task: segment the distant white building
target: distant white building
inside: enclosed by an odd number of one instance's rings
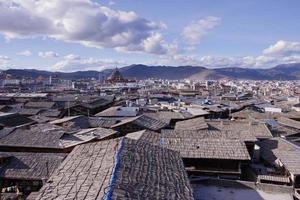
[[[282,109],[277,107],[272,106],[274,105],[268,104],[257,104],[259,105],[255,105],[255,107],[264,112],[280,113],[282,112]]]
[[[283,112],[282,111],[282,109],[281,108],[273,107],[265,107],[264,110],[266,112],[279,113]]]
[[[17,79],[6,79],[3,81],[3,85],[19,85],[21,82],[21,80]]]

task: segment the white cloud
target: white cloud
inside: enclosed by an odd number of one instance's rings
[[[36,37],[39,36],[52,38],[69,42],[73,42],[82,44],[86,46],[101,48],[118,48],[124,51],[137,51],[149,53],[154,53],[158,54],[168,52],[162,38],[158,38],[159,31],[164,28],[163,24],[154,22],[140,17],[135,13],[116,10],[103,6],[96,2],[91,0],[54,0],[50,1],[42,0],[0,0],[0,31],[7,39],[16,38]]]
[[[281,64],[300,63],[300,51],[298,48],[299,42],[289,42],[279,41],[262,51],[262,55],[256,56],[222,56],[208,55],[204,56],[192,55],[180,54],[164,55],[160,56],[159,60],[153,64],[166,65],[174,65],[172,66],[186,65],[201,66],[211,68],[235,67],[250,68],[269,68]]]
[[[65,58],[63,59],[68,60],[79,60],[82,58],[80,56],[72,54],[69,54],[63,57]]]
[[[88,58],[82,58],[78,56],[72,54],[68,54],[70,55],[65,56],[63,60],[60,61],[53,65],[52,69],[54,70],[65,71],[69,71],[88,70],[95,70],[100,71],[104,69],[111,68],[113,68],[117,66],[120,67],[124,66],[127,64],[125,62],[110,60],[112,59],[106,59]]]
[[[202,66],[213,67],[213,68],[230,67],[252,68],[265,68],[272,67],[276,62],[273,58],[264,56],[259,56],[257,57],[251,56],[231,57],[219,56],[203,56],[205,57],[201,57],[200,62]]]
[[[10,58],[6,56],[2,55],[0,55],[0,68],[7,68],[10,61]]]
[[[279,40],[273,45],[265,49],[264,49],[263,53],[267,55],[288,56],[292,55],[293,54],[300,54],[300,43],[298,42],[294,42]]]
[[[217,56],[209,55],[200,57],[196,55],[186,55],[179,54],[175,55],[171,55],[161,56],[159,60],[152,64],[164,65],[168,65],[175,66],[184,65],[201,66],[209,68],[223,68],[230,67],[253,68],[268,68],[273,67],[279,64],[297,63],[300,62],[300,56],[273,57],[263,55],[255,57],[255,56],[244,56],[239,57],[221,56]]]
[[[293,56],[287,56],[282,58],[282,63],[300,63],[300,55],[297,55]]]
[[[221,23],[221,18],[212,16],[210,16],[203,19],[201,19],[197,21],[192,22],[186,26],[183,30],[182,34],[183,36],[187,41],[190,45],[195,45],[199,43],[204,36],[208,34],[209,31]]]
[[[21,56],[25,56],[28,57],[32,55],[31,51],[27,50],[23,50],[25,51],[18,52],[17,55]]]
[[[59,57],[59,54],[52,51],[48,51],[44,52],[39,52],[38,55],[43,58],[54,58]]]

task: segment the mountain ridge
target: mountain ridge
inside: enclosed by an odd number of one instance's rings
[[[179,79],[206,80],[235,79],[262,80],[300,80],[300,63],[295,63],[293,64],[284,64],[278,65],[272,68],[265,69],[232,67],[226,68],[216,68],[212,69],[199,66],[180,66],[176,67],[172,66],[152,66],[140,64],[136,64],[123,67],[119,69],[123,76],[128,78],[141,80],[149,78],[166,79],[174,80]],[[55,72],[33,69],[9,69],[1,71],[18,78],[27,77],[36,78],[40,76],[47,77],[52,76],[56,76],[60,78],[72,80],[80,79],[95,78],[95,79],[108,77],[114,69],[107,69],[100,71],[93,70],[70,72]]]

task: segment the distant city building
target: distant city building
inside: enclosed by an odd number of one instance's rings
[[[134,81],[124,78],[122,74],[121,73],[117,67],[112,73],[106,80],[107,83],[123,83],[134,82]]]
[[[126,79],[124,79],[121,73],[118,69],[117,67],[113,72],[107,79],[106,81],[110,83],[113,83],[126,82]]]

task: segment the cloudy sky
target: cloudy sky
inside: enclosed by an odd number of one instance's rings
[[[32,68],[56,71],[100,70],[117,66],[121,67],[126,65],[138,63],[156,65],[170,65],[174,66],[185,65],[203,66],[212,68],[225,67],[240,67],[267,68],[283,63],[291,63],[300,62],[300,0],[253,0],[249,1],[233,0],[153,0],[149,1],[143,0],[0,0],[0,69],[15,68]]]

